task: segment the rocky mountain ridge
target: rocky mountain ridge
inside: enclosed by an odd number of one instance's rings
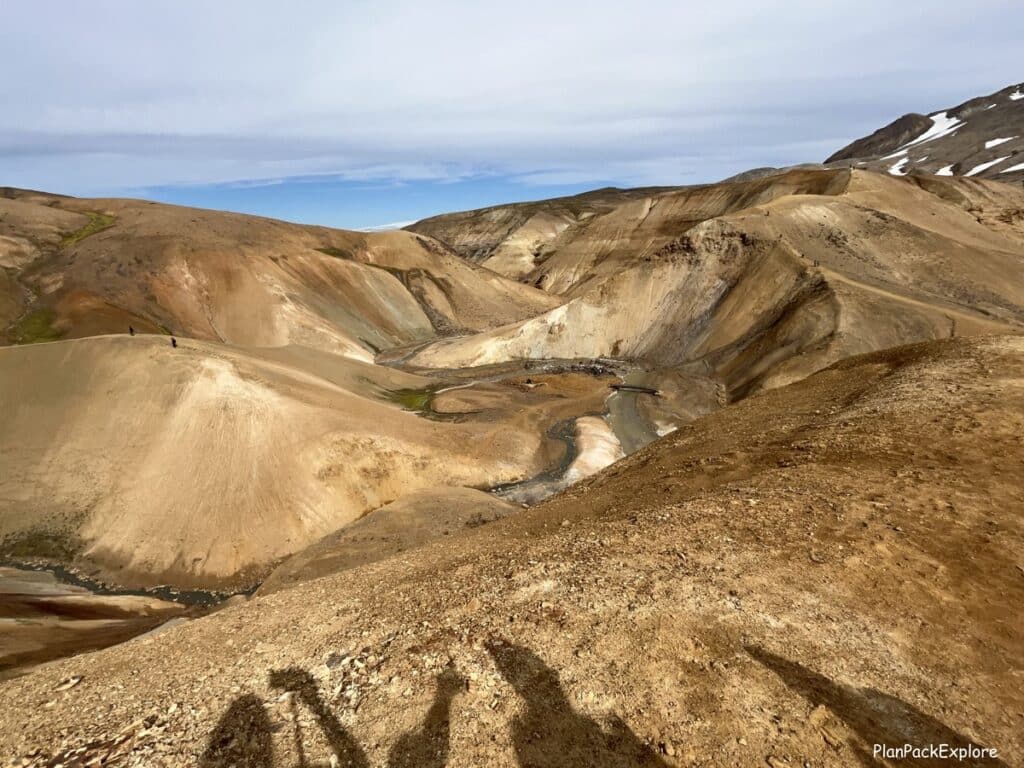
[[[1016,184],[1024,182],[1024,82],[985,96],[973,98],[954,107],[927,115],[912,113],[903,116],[866,137],[857,140],[839,150],[824,161],[826,165],[845,165],[901,175],[913,173],[985,178]]]

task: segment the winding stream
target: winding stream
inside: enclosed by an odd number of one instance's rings
[[[618,438],[627,456],[660,437],[656,426],[640,414],[638,398],[656,396],[645,392],[626,389],[619,389],[612,392],[606,401],[608,409],[607,420]],[[654,383],[649,372],[643,369],[634,367],[626,370],[621,374],[623,384],[641,387],[653,387]]]
[[[643,416],[638,403],[639,397],[656,397],[655,378],[650,372],[626,362],[601,360],[600,364],[619,378],[622,389],[614,389],[605,400],[607,411],[603,416],[626,456],[660,437],[656,426]],[[576,433],[576,420],[590,414],[580,414],[575,417],[558,421],[547,430],[547,439],[560,441],[565,447],[558,463],[528,478],[494,487],[488,491],[506,500],[519,503],[534,504],[563,489],[574,481],[565,474],[580,454]],[[427,388],[394,390],[388,393],[388,398],[424,418],[436,421],[460,421],[473,416],[473,412],[451,413],[437,411],[433,404],[434,398],[444,392],[471,388],[478,384],[501,381],[512,376],[520,376],[527,371],[515,369],[484,375],[467,382],[453,383],[446,373],[451,371],[439,371],[441,381]],[[579,362],[553,359],[533,361],[534,367],[527,369],[532,373],[555,373]]]
[[[0,566],[20,571],[50,573],[59,583],[84,589],[93,595],[108,596],[129,596],[150,597],[187,606],[211,607],[236,594],[251,595],[257,590],[258,584],[245,590],[234,592],[223,592],[200,590],[180,590],[170,586],[161,586],[148,589],[131,589],[112,586],[82,575],[58,563],[39,563],[25,562],[3,559]]]
[[[533,504],[555,493],[563,487],[563,479],[567,470],[578,455],[578,448],[575,435],[575,418],[570,418],[555,423],[547,432],[548,438],[562,442],[565,447],[562,457],[558,464],[526,479],[493,487],[490,492],[507,501],[519,503]]]

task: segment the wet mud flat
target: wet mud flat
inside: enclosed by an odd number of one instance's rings
[[[0,560],[0,572],[15,571],[27,574],[32,573],[50,574],[55,580],[69,589],[80,589],[97,596],[123,597],[132,596],[157,599],[180,604],[189,607],[209,608],[217,605],[225,600],[238,594],[249,595],[253,594],[259,586],[258,582],[245,589],[235,590],[187,590],[168,585],[163,585],[146,588],[130,588],[93,578],[63,564],[46,560],[26,560],[4,558]]]
[[[208,613],[230,596],[225,593],[176,590],[170,587],[142,590],[121,589],[89,579],[60,565],[40,562],[20,563],[8,561],[0,564],[0,680],[20,675],[39,664],[117,644],[156,629],[168,621],[192,618]]]
[[[526,358],[466,367],[440,368],[426,367],[407,363],[406,359],[413,353],[436,341],[430,340],[382,352],[376,357],[376,363],[398,369],[407,373],[455,383],[469,379],[484,382],[537,374],[553,375],[567,373],[581,373],[593,376],[620,376],[633,367],[633,363],[613,358]]]

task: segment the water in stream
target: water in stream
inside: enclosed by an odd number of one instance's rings
[[[211,607],[236,594],[252,595],[258,587],[258,584],[236,592],[224,592],[204,590],[180,590],[171,586],[159,586],[147,589],[132,589],[110,585],[83,575],[58,563],[43,563],[0,560],[0,568],[7,570],[49,573],[61,584],[82,589],[91,594],[102,596],[127,596],[148,597],[189,606]]]
[[[527,479],[497,486],[491,489],[492,493],[505,500],[518,503],[533,504],[551,495],[566,486],[563,480],[566,472],[579,453],[575,436],[575,419],[565,419],[554,424],[547,432],[547,437],[562,443],[565,447],[561,460],[555,465]]]
[[[606,401],[608,409],[608,421],[619,440],[626,455],[633,453],[659,437],[656,426],[642,415],[638,406],[639,398],[649,398],[657,396],[646,392],[626,389],[618,389],[613,392]],[[622,374],[623,384],[655,388],[653,378],[648,371],[638,368],[631,368]]]

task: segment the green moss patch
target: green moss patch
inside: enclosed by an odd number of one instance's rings
[[[423,388],[419,389],[406,389],[388,390],[386,394],[389,400],[398,404],[407,410],[418,411],[423,411],[428,409],[435,392],[435,388]]]
[[[84,213],[89,217],[89,222],[84,226],[78,230],[68,233],[63,236],[60,244],[62,248],[66,248],[76,244],[82,240],[107,228],[113,225],[115,221],[115,217],[102,213],[89,211]]]
[[[61,561],[71,561],[82,548],[82,543],[76,536],[63,532],[38,528],[11,534],[0,543],[0,557],[11,558],[40,558]]]
[[[14,326],[10,333],[12,340],[16,344],[28,344],[55,341],[62,337],[63,333],[54,327],[55,313],[50,309],[36,309],[23,316]]]

